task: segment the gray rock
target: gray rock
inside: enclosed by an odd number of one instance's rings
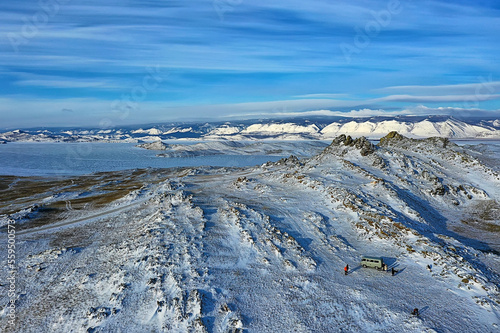
[[[168,145],[167,145],[161,141],[154,141],[156,142],[147,143],[136,145],[136,147],[138,147],[151,150],[166,150],[168,147]]]

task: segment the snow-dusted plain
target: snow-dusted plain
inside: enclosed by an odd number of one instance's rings
[[[321,152],[307,159],[289,158],[255,167],[237,168],[208,167],[134,170],[67,178],[38,178],[1,177],[2,239],[9,221],[16,224],[17,295],[15,328],[8,325],[6,270],[1,269],[0,326],[4,332],[498,332],[500,328],[500,245],[498,241],[500,230],[500,177],[487,158],[482,162],[481,148],[473,152],[440,138],[412,140],[391,132],[376,147],[367,140],[341,136]],[[397,274],[360,267],[361,255],[380,255]],[[2,267],[6,267],[6,245],[0,249]],[[418,318],[410,314],[414,307],[420,310]],[[347,263],[350,268],[348,276],[342,270]]]

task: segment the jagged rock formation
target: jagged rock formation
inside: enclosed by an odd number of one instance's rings
[[[422,139],[414,139],[405,137],[401,135],[398,132],[394,131],[389,133],[385,136],[380,139],[378,146],[383,147],[399,147],[409,149],[413,146],[417,146],[422,144],[427,145],[431,145],[440,148],[446,148],[450,146],[456,147],[456,144],[452,143],[448,138],[437,137],[433,137]]]
[[[283,158],[276,162],[272,163],[270,162],[266,163],[266,166],[298,166],[302,165],[302,163],[297,156],[293,155],[291,155],[287,158]]]
[[[357,138],[353,140],[351,136],[342,134],[333,140],[332,145],[338,146],[342,145],[348,147],[354,147],[360,151],[361,156],[365,156],[371,154],[375,151],[375,146],[369,141],[364,137]]]
[[[151,150],[166,150],[168,147],[168,145],[159,140],[149,143],[145,143],[137,145],[137,147],[138,147]]]
[[[330,145],[324,150],[322,154],[334,154],[342,156],[346,154],[354,149],[358,151],[361,156],[366,156],[374,153],[376,148],[371,142],[364,137],[353,139],[348,135],[342,134],[334,139]]]

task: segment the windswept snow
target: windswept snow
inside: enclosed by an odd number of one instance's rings
[[[498,242],[500,175],[463,148],[441,138],[414,140],[392,133],[375,146],[364,138],[338,137],[324,150],[308,159],[289,158],[251,168],[198,168],[150,169],[55,180],[2,177],[2,225],[15,222],[18,233],[16,241],[17,269],[16,324],[13,329],[7,322],[7,292],[1,293],[0,326],[10,332],[193,332],[498,332],[500,323],[500,246]],[[361,255],[380,255],[396,275],[359,266]],[[0,253],[5,268],[7,258],[5,246]],[[420,310],[419,318],[410,314],[414,307]],[[7,272],[2,269],[0,279],[6,282]],[[343,268],[348,263],[350,274],[344,276]]]

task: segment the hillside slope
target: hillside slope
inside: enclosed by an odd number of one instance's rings
[[[67,180],[3,178],[11,197],[0,207],[4,225],[9,221],[17,226],[17,319],[15,328],[9,327],[6,308],[0,310],[0,324],[9,331],[36,332],[45,327],[54,332],[282,332],[497,332],[500,327],[500,244],[496,243],[500,225],[499,211],[500,175],[461,148],[442,138],[410,139],[393,132],[375,146],[364,138],[338,137],[320,153],[311,158],[300,160],[294,157],[252,168],[215,168],[144,170],[88,176]],[[396,275],[359,266],[362,254],[381,256]],[[27,197],[21,186],[40,190]],[[419,318],[409,315],[414,307],[421,309]],[[8,304],[7,292],[1,292],[1,304]],[[2,247],[1,258],[5,267],[7,255]],[[2,269],[0,279],[6,282],[7,272]],[[343,267],[350,265],[350,273],[344,276]]]

